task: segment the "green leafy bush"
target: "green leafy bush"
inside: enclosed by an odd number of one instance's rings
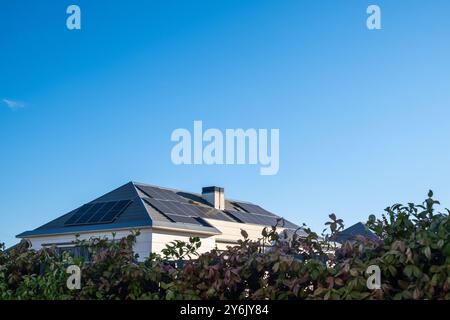
[[[139,233],[134,233],[126,238],[109,241],[99,238],[78,242],[78,245],[88,249],[91,257],[90,261],[75,258],[69,253],[53,248],[31,251],[26,242],[7,252],[0,245],[0,299],[242,299],[450,299],[450,221],[447,209],[445,213],[436,212],[437,203],[431,191],[423,204],[394,205],[385,209],[385,213],[378,219],[373,215],[368,218],[367,226],[380,238],[372,241],[363,237],[340,246],[331,240],[343,227],[343,222],[332,213],[327,224],[331,232],[320,236],[304,226],[307,237],[280,233],[275,227],[263,230],[260,241],[250,241],[243,230],[243,239],[235,246],[223,251],[213,250],[204,254],[196,253],[201,244],[199,238],[193,238],[187,243],[176,241],[168,245],[161,255],[153,254],[143,263],[138,263],[132,248]],[[82,273],[82,285],[80,290],[69,291],[66,286],[67,277],[66,266],[74,264],[80,266]],[[381,269],[381,289],[368,290],[366,269],[374,264]]]

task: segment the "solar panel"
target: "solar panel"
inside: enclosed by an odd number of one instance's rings
[[[162,189],[158,191],[164,196],[164,199],[176,201],[183,202],[187,202],[187,200],[181,197],[174,192],[169,190],[164,190]]]
[[[182,215],[188,216],[192,214],[190,214],[186,204],[175,202],[169,201],[165,201],[165,205],[169,208],[169,212],[180,215]]]
[[[197,217],[204,217],[205,215],[205,210],[209,210],[207,208],[194,205],[190,205],[187,204],[183,205],[183,207],[184,211],[188,213],[187,214]]]
[[[212,218],[217,220],[228,221],[232,221],[232,219],[231,219],[221,211],[218,210],[210,207],[199,206],[193,205],[189,205],[190,209],[194,211],[197,216],[204,218]]]
[[[185,203],[181,203],[173,201],[163,201],[150,198],[143,198],[147,203],[166,216],[173,220],[170,216],[177,216],[178,218],[175,222],[181,222],[179,216],[186,217],[186,221],[191,221],[188,223],[200,224],[209,226],[202,218],[212,218],[228,221],[232,220],[220,211],[211,208]]]
[[[76,224],[83,224],[87,223],[90,218],[99,211],[103,207],[104,203],[95,203],[76,221]]]
[[[150,198],[144,198],[145,201],[153,207],[165,215],[170,214],[186,216],[194,217],[207,218],[213,218],[218,220],[229,221],[233,221],[231,219],[220,211],[210,207],[203,206],[177,202],[173,201],[166,201],[158,200]]]
[[[84,225],[88,224],[109,223],[114,221],[128,206],[132,201],[130,200],[121,200],[123,201],[102,202],[92,203],[84,205],[79,209],[65,222],[65,226]]]
[[[182,216],[178,215],[167,214],[167,217],[173,221],[173,222],[184,223],[192,224],[196,225],[200,224],[202,225],[212,227],[200,218],[186,216]]]
[[[143,192],[149,196],[149,197],[160,200],[170,200],[180,202],[188,202],[188,200],[180,196],[173,191],[159,188],[155,187],[145,186],[139,186],[138,188]]]
[[[170,203],[170,201],[166,201],[158,200],[150,198],[145,198],[145,201],[155,208],[160,211],[164,214],[168,213],[173,214],[183,214],[182,211],[174,207],[175,206]]]
[[[112,222],[130,205],[132,201],[128,200],[124,200],[122,201],[118,201],[116,205],[108,212],[106,213],[100,221],[102,223],[108,223]]]
[[[101,220],[105,214],[115,206],[116,202],[106,202],[108,203],[104,203],[104,206],[94,214],[92,215],[88,221],[90,223],[95,223]]]
[[[268,211],[257,205],[245,203],[237,202],[234,203],[246,211],[250,213],[254,213],[263,215],[272,216],[276,217],[276,215]]]
[[[153,188],[146,188],[144,191],[151,197],[157,199],[162,199],[163,197],[164,196],[160,193],[159,193],[157,189]]]
[[[238,211],[228,211],[228,212],[231,216],[236,218],[240,221],[244,223],[251,223],[258,224],[253,218],[252,220],[252,215],[247,213],[243,213]]]
[[[70,225],[75,223],[91,206],[92,208],[92,204],[85,204],[78,209],[65,223],[65,225]]]
[[[166,201],[151,199],[147,198],[146,201],[154,207],[160,211],[165,214],[167,213],[172,214],[188,216],[192,216],[192,215],[196,216],[194,211],[190,210],[190,205],[173,201]]]
[[[244,223],[248,223],[269,226],[288,227],[286,223],[283,224],[283,221],[277,219],[281,219],[275,216],[268,216],[256,214],[240,212],[238,211],[227,211],[227,213],[236,218],[240,221]]]

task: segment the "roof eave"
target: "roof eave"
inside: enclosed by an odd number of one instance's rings
[[[78,234],[98,232],[104,232],[120,230],[136,229],[151,228],[152,225],[145,221],[130,224],[129,223],[125,224],[103,225],[97,225],[85,226],[85,228],[62,228],[43,230],[35,229],[37,230],[27,231],[20,234],[16,235],[16,238],[30,238],[50,236],[69,234]]]

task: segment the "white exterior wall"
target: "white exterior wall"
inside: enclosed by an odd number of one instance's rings
[[[204,219],[209,223],[217,229],[223,233],[214,237],[218,250],[225,250],[227,246],[233,246],[238,240],[242,240],[244,239],[241,233],[241,230],[245,230],[247,232],[249,240],[257,240],[262,238],[262,231],[265,226],[250,224],[246,224],[210,219]],[[279,230],[283,230],[281,227]]]
[[[210,219],[204,219],[223,234],[214,236],[201,234],[196,234],[192,231],[180,231],[145,228],[140,230],[141,234],[137,238],[134,250],[139,256],[139,260],[144,260],[149,256],[150,252],[160,253],[170,242],[177,240],[188,242],[190,237],[198,236],[201,241],[201,246],[197,252],[202,253],[207,252],[217,247],[220,250],[225,250],[228,246],[232,246],[236,244],[238,240],[242,240],[241,229],[245,230],[251,240],[256,240],[262,237],[261,233],[264,227],[260,225],[246,224]],[[32,243],[32,249],[39,250],[45,245],[54,245],[68,246],[76,240],[75,234],[58,235],[26,238]],[[123,230],[88,232],[79,234],[78,240],[88,240],[93,237],[104,237],[110,239],[112,238],[112,232],[116,232],[116,240],[128,236],[133,231],[125,229]]]
[[[214,236],[201,235],[197,235],[193,233],[178,232],[174,231],[166,230],[157,230],[152,231],[152,252],[160,254],[162,250],[166,248],[166,245],[173,241],[177,240],[181,241],[188,242],[190,237],[199,237],[201,241],[201,246],[198,251],[200,253],[208,252],[215,248],[215,240]]]
[[[59,244],[63,247],[68,246],[77,239],[74,234],[64,234],[62,235],[47,236],[37,237],[33,237],[27,238],[32,244],[32,249],[37,250],[41,249],[45,245]],[[140,234],[137,238],[133,249],[136,254],[139,254],[139,260],[143,260],[149,256],[152,245],[151,240],[152,242],[151,230],[147,228],[148,229],[141,229]],[[103,231],[84,233],[79,233],[78,240],[88,240],[94,237],[104,237],[112,240],[112,232],[116,232],[115,238],[118,239],[123,238],[131,234],[133,230],[115,230],[113,231]]]

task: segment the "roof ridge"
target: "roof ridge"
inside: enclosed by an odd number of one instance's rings
[[[157,185],[139,182],[135,181],[131,181],[132,184],[136,187],[140,186],[138,185],[144,186],[157,188],[174,192],[180,192],[192,194],[201,197],[202,195],[201,193],[195,192],[172,188],[159,186]],[[255,203],[254,202],[236,199],[230,198],[225,198],[225,200],[232,202],[239,202],[248,204],[259,205]]]

